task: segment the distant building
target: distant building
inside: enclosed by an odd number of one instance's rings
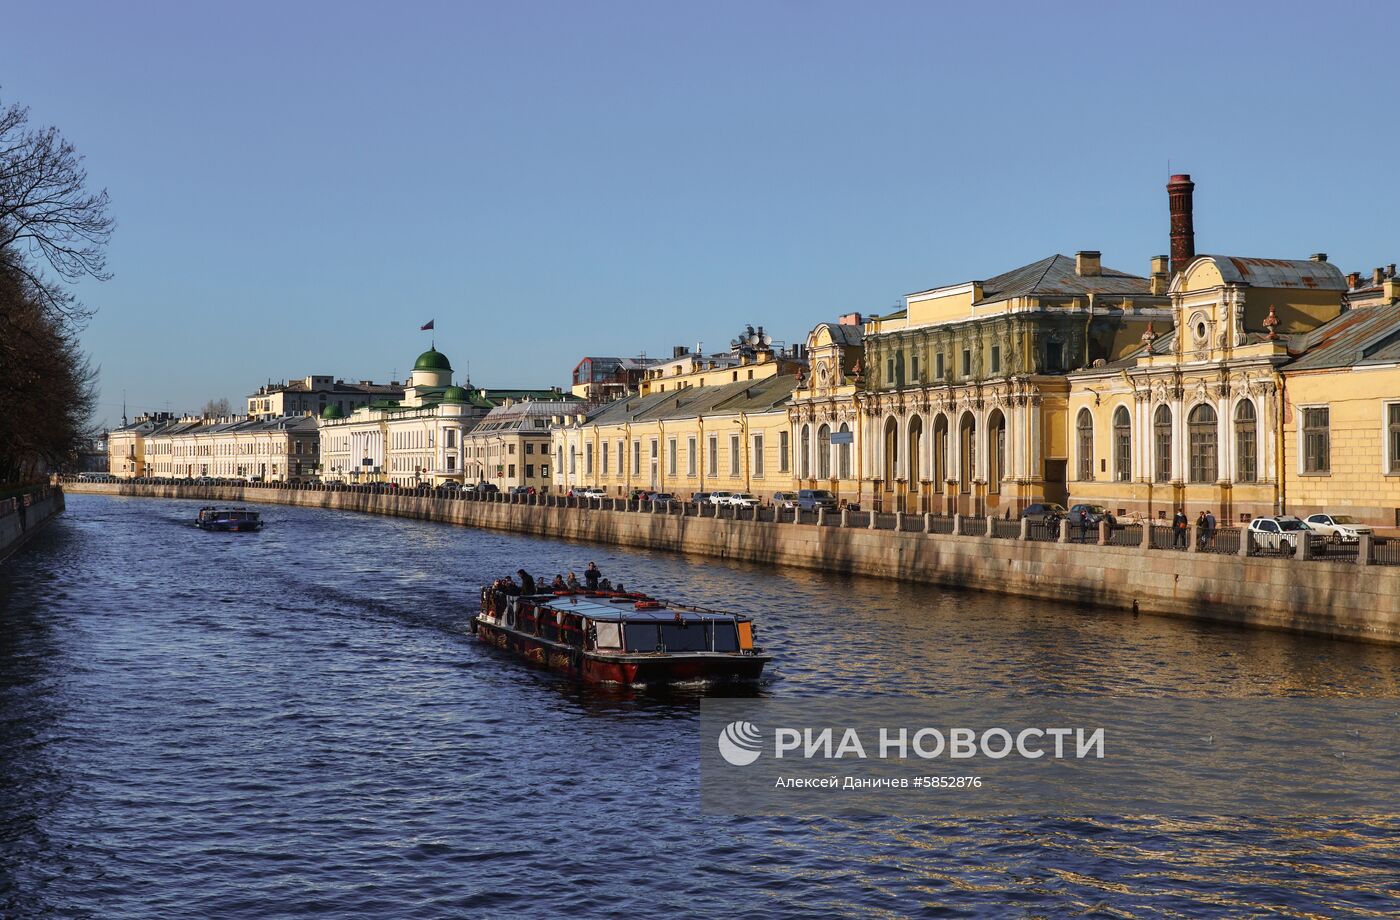
[[[762,327],[747,326],[745,330],[731,342],[731,351],[711,354],[691,353],[678,348],[671,359],[658,362],[647,368],[639,391],[641,395],[674,391],[694,387],[719,386],[724,384],[760,380],[775,376],[794,375],[806,369],[807,364],[802,346],[789,349],[776,347]]]
[[[518,486],[533,487],[540,492],[546,492],[551,484],[551,418],[581,411],[583,405],[577,400],[509,400],[502,405],[489,411],[466,435],[464,457],[467,483],[488,482],[503,490]]]
[[[156,475],[149,471],[147,450],[149,438],[177,422],[177,417],[168,411],[138,415],[130,422],[110,431],[107,438],[108,468],[110,475],[126,479]]]
[[[656,359],[644,358],[598,357],[594,356],[582,358],[573,371],[571,393],[576,397],[592,403],[611,401],[638,390],[648,368],[658,363]]]
[[[348,413],[329,403],[321,413],[320,470],[323,479],[355,483],[387,481],[405,486],[467,481],[464,462],[465,436],[484,415],[509,401],[573,399],[556,388],[537,390],[490,390],[452,385],[453,368],[445,355],[433,348],[419,356],[400,400],[377,399]]]
[[[313,375],[288,382],[264,385],[247,397],[249,417],[301,415],[317,416],[333,405],[344,415],[375,400],[401,400],[404,395],[404,388],[397,380],[385,385],[366,380],[350,383],[324,375]]]

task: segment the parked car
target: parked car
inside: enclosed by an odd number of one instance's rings
[[[756,507],[761,504],[760,499],[751,493],[743,492],[729,494],[726,504],[735,508],[750,509]]]
[[[708,503],[714,505],[725,506],[729,504],[729,500],[733,493],[726,491],[715,491],[709,493]]]
[[[586,487],[573,490],[573,496],[586,499],[601,499],[606,497],[605,490],[599,487]]]
[[[478,483],[473,487],[475,491],[481,494],[486,494],[500,492],[499,487],[492,483],[483,481]]]
[[[526,496],[534,494],[535,490],[533,487],[521,485],[517,485],[519,486],[509,487],[508,494],[513,496],[517,495]]]
[[[1374,534],[1373,528],[1348,515],[1337,515],[1321,513],[1308,516],[1306,522],[1310,529],[1334,543],[1358,543],[1361,534]]]
[[[798,497],[797,493],[793,492],[776,492],[773,496],[772,502],[775,507],[780,509],[787,510],[797,507]]]
[[[803,511],[815,511],[820,508],[824,508],[829,511],[835,511],[838,507],[837,499],[833,493],[828,490],[818,489],[801,489],[797,494],[797,506]]]
[[[447,480],[440,484],[439,484],[437,488],[444,491],[453,492],[460,491],[462,487],[461,484],[454,480]]]
[[[707,492],[693,492],[689,502],[699,505],[703,505],[710,504],[711,500],[711,493]]]
[[[1112,513],[1102,505],[1081,503],[1072,505],[1068,512],[1068,517],[1072,524],[1077,524],[1080,519],[1080,511],[1083,510],[1086,514],[1088,524],[1096,526],[1105,519],[1111,527],[1116,526],[1117,522]]]
[[[1248,529],[1254,545],[1266,551],[1280,552],[1291,555],[1297,551],[1300,539],[1305,537],[1312,532],[1308,524],[1296,516],[1255,517],[1250,523]]]
[[[1056,523],[1066,517],[1068,513],[1064,506],[1057,503],[1046,502],[1030,504],[1021,514],[1021,518],[1034,522],[1047,523]]]
[[[196,483],[202,485],[210,485],[217,484],[217,482],[213,477],[205,475],[197,478]]]
[[[647,500],[654,504],[663,504],[667,502],[676,500],[675,494],[666,492],[656,492],[650,494]]]

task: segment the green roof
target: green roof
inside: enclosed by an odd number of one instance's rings
[[[416,370],[434,370],[453,371],[448,358],[434,348],[423,353],[417,358],[414,368]]]
[[[441,401],[446,402],[469,402],[469,397],[466,391],[460,387],[454,386],[449,386],[441,393]]]
[[[333,403],[328,405],[321,411],[321,419],[342,419],[344,415],[340,407]]]

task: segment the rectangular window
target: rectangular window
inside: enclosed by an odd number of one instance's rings
[[[677,474],[678,464],[678,441],[673,438],[668,441],[668,475],[674,478]]]
[[[697,454],[697,439],[694,437],[689,437],[687,445],[688,456],[687,475],[693,479],[697,474],[697,465],[698,461]]]
[[[622,476],[625,469],[625,450],[623,441],[619,440],[616,444],[616,451],[617,463],[616,468],[618,476]]]
[[[594,447],[592,443],[585,445],[585,475],[590,476],[593,474],[593,453]]]
[[[919,383],[919,367],[920,363],[918,353],[911,355],[910,364],[911,382]]]
[[[576,473],[576,452],[571,450],[569,454],[569,472],[571,476]]]
[[[452,448],[456,446],[455,437],[456,433],[454,429],[446,429],[446,439],[445,446],[448,448]]]
[[[608,475],[609,471],[609,452],[604,443],[601,453],[601,471],[604,476]]]
[[[1387,404],[1387,436],[1388,454],[1387,473],[1400,473],[1400,403]]]
[[[738,477],[740,474],[740,450],[741,440],[739,434],[731,434],[730,439],[730,477]]]
[[[942,352],[935,353],[935,365],[934,376],[936,381],[942,381],[945,375],[944,356]]]
[[[640,475],[641,457],[641,444],[640,440],[633,441],[632,475],[636,476]]]
[[[454,455],[448,455],[446,458],[446,469],[450,472],[455,471],[456,467],[455,463],[456,459]]]
[[[778,456],[779,472],[789,472],[789,448],[790,432],[782,430],[779,434],[779,454]]]
[[[1045,372],[1050,373],[1058,372],[1062,369],[1063,355],[1063,347],[1061,343],[1055,342],[1051,342],[1046,344],[1046,353]]]
[[[969,377],[972,371],[971,356],[971,351],[965,348],[962,352],[962,370],[961,372],[963,377]]]
[[[534,468],[533,464],[525,464],[525,476],[528,478],[533,478],[534,474]]]
[[[887,358],[887,364],[886,368],[887,372],[885,381],[887,385],[893,385],[895,381],[895,360],[892,356]]]
[[[534,453],[534,446],[533,442],[526,442],[525,447],[524,453],[528,455]]]
[[[708,451],[707,472],[710,477],[716,477],[718,474],[718,441],[717,436],[711,435],[708,439]]]
[[[516,476],[516,465],[513,463],[508,465],[508,477],[513,478]]]
[[[762,478],[764,475],[764,436],[761,434],[754,434],[753,440],[752,474],[754,478]]]
[[[1330,452],[1329,409],[1325,407],[1320,408],[1306,408],[1302,409],[1303,423],[1303,473],[1330,473]]]
[[[1001,371],[1001,350],[999,345],[992,345],[990,361],[992,374],[999,374]]]

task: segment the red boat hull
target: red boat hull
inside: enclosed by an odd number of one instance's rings
[[[523,658],[528,663],[562,673],[585,683],[595,684],[646,685],[695,682],[749,682],[758,680],[768,659],[766,654],[705,654],[605,655],[553,642],[474,618],[474,630],[480,641]]]

